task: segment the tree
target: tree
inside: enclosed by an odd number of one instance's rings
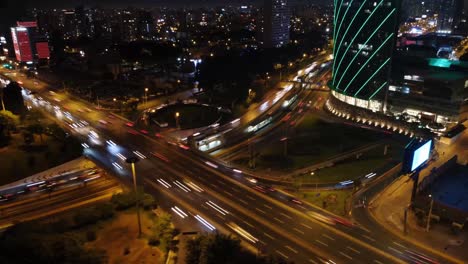
[[[45,133],[45,129],[44,129],[43,125],[37,122],[30,125],[26,128],[30,133],[39,135],[40,137],[41,145],[43,142],[43,134]]]
[[[3,90],[3,100],[5,107],[6,110],[10,111],[15,114],[19,115],[24,113],[25,111],[24,100],[22,94],[22,89],[18,83],[16,82],[10,82]]]
[[[157,241],[162,251],[165,252],[169,249],[170,244],[173,239],[174,233],[174,229],[171,222],[171,215],[166,213],[162,213],[162,214],[158,216],[155,222],[153,229],[153,234],[151,239],[153,243]]]
[[[263,257],[258,257],[250,252],[242,248],[240,244],[240,240],[223,234],[216,233],[214,234],[202,235],[188,241],[186,248],[187,252],[186,256],[185,263],[190,264],[213,264],[222,263],[226,264],[243,263],[248,264],[252,263],[261,264],[286,264],[286,261],[278,257],[268,255]]]
[[[19,124],[19,117],[13,114],[12,112],[8,111],[0,111],[0,145],[4,145],[9,141],[11,133],[11,131],[15,130],[17,125]]]
[[[468,52],[466,52],[466,53],[460,56],[459,60],[462,61],[468,61]]]

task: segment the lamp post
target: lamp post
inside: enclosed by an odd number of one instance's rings
[[[179,130],[180,129],[180,125],[179,120],[180,113],[178,112],[175,113],[176,122],[176,126]]]
[[[130,157],[126,159],[126,162],[130,164],[131,164],[132,170],[132,174],[133,180],[134,190],[136,197],[136,208],[137,212],[138,230],[138,235],[140,238],[142,233],[141,228],[141,222],[139,206],[139,197],[137,191],[137,183],[136,178],[135,163],[139,162],[138,158],[134,157]]]
[[[428,215],[427,223],[426,228],[426,232],[428,232],[430,227],[430,223],[432,212],[434,200],[431,194],[429,194],[429,198],[431,199],[429,212]]]
[[[147,88],[145,88],[144,92],[145,90],[145,97],[144,95],[145,102],[146,104],[148,100],[147,99],[147,93],[149,89]]]
[[[315,183],[315,189],[317,193],[318,190],[318,176]],[[313,172],[310,172],[311,177],[312,176],[315,175],[315,172],[311,171]]]

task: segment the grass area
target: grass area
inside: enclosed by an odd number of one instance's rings
[[[317,206],[325,209],[335,214],[343,216],[346,215],[346,210],[345,206],[346,200],[352,195],[352,190],[342,190],[322,191],[302,191],[297,194],[303,199]]]
[[[1,259],[5,263],[27,263],[32,259],[37,263],[88,263],[92,264],[105,263],[164,263],[164,258],[168,249],[174,246],[172,241],[175,232],[171,223],[171,215],[161,212],[156,215],[151,211],[155,206],[154,198],[139,191],[138,196],[132,192],[115,194],[109,202],[98,203],[92,206],[82,207],[62,214],[33,221],[22,222],[5,230],[0,236],[0,248],[4,249]],[[138,238],[138,227],[135,206],[137,197],[140,197],[142,208],[141,216],[142,228],[142,236]]]
[[[354,149],[361,146],[375,142],[388,136],[379,132],[343,124],[329,123],[323,121],[313,114],[308,114],[296,128],[290,129],[289,133],[288,156],[284,157],[284,144],[278,140],[274,141],[267,145],[262,146],[256,149],[258,156],[256,161],[257,169],[287,170],[303,168],[318,162],[324,161],[329,158]],[[246,165],[248,160],[244,157],[233,162]]]
[[[39,136],[35,135],[34,143],[29,146],[24,145],[24,140],[21,134],[13,134],[9,146],[0,149],[0,171],[2,171],[0,178],[0,185],[6,184],[18,180],[59,165],[74,159],[80,156],[82,152],[81,146],[78,141],[70,137],[60,141],[50,136],[43,135],[42,144]]]
[[[215,123],[221,116],[221,115],[216,108],[212,107],[194,104],[174,104],[176,105],[171,105],[159,110],[157,113],[152,116],[152,118],[160,123],[168,123],[169,126],[173,127],[177,127],[176,120],[176,113],[179,113],[179,124],[182,129],[188,129],[206,126]]]
[[[304,183],[310,182],[331,183],[348,180],[353,180],[369,173],[374,172],[379,169],[390,163],[394,160],[401,159],[402,155],[403,146],[397,144],[388,150],[387,155],[383,156],[383,146],[371,150],[363,154],[359,159],[353,158],[346,160],[340,162],[331,167],[316,170],[313,175],[309,174],[304,174],[296,178]]]
[[[147,240],[138,238],[138,227],[136,221],[136,214],[134,210],[131,211],[121,212],[112,219],[100,225],[101,227],[96,233],[96,240],[91,242],[86,243],[85,247],[91,249],[96,249],[105,251],[108,258],[108,263],[164,263],[164,254],[156,247],[149,246]],[[154,224],[154,214],[145,211],[141,216],[143,237],[149,236]]]

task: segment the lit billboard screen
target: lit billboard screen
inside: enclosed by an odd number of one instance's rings
[[[429,160],[431,151],[433,146],[432,145],[432,139],[425,141],[419,141],[413,140],[406,146],[403,164],[403,173],[409,173],[413,172],[418,169]]]
[[[412,163],[411,167],[411,171],[413,171],[420,167],[421,165],[429,159],[431,149],[432,141],[433,140],[429,140],[423,145],[414,151]]]

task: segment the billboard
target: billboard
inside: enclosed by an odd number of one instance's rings
[[[413,172],[418,169],[423,165],[429,160],[431,151],[433,146],[433,140],[420,141],[412,140],[405,148],[405,152],[403,164],[403,172],[408,173]]]

